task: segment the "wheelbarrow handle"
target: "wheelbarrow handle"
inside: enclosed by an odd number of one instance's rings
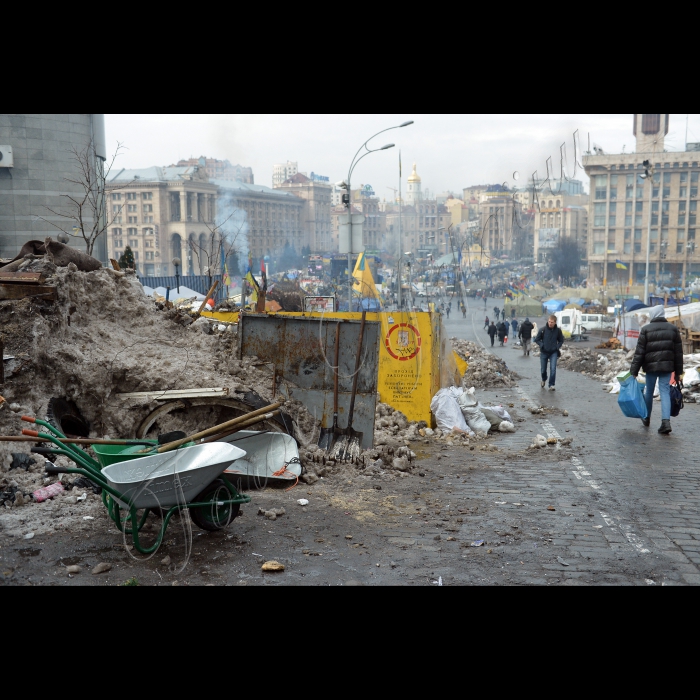
[[[36,423],[36,419],[33,417],[27,416],[23,416],[22,415],[21,420],[30,423]]]
[[[48,460],[46,460],[44,469],[46,474],[51,475],[56,475],[68,472],[67,471],[67,468],[63,468],[59,467],[53,463]]]
[[[56,450],[51,448],[33,447],[29,452],[42,455],[64,455],[63,451]]]
[[[38,438],[39,434],[38,431],[31,430],[27,429],[23,429],[21,434],[28,436],[36,438]]]

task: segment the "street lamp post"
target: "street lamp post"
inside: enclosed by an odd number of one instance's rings
[[[644,160],[643,165],[646,172],[639,177],[649,180],[649,198],[648,221],[647,241],[646,260],[645,282],[644,289],[644,303],[648,305],[649,301],[649,280],[650,264],[651,242],[652,203],[653,197],[653,169],[649,160]]]
[[[350,166],[347,180],[339,185],[343,189],[347,190],[347,194],[342,197],[348,211],[348,230],[349,238],[347,254],[348,254],[348,297],[349,305],[348,310],[352,312],[352,290],[353,286],[352,269],[353,241],[352,202],[352,196],[351,181],[352,175],[359,162],[369,154],[393,148],[395,144],[388,144],[378,149],[371,149],[366,145],[372,140],[381,134],[394,129],[403,128],[413,124],[413,121],[407,121],[400,125],[382,130],[367,140],[360,148],[355,155]],[[400,285],[399,287],[399,303],[400,301]],[[367,152],[362,153],[363,149]]]
[[[173,258],[172,262],[175,267],[175,273],[177,284],[177,292],[179,295],[179,284],[180,274],[179,269],[181,264],[181,260],[178,258]]]
[[[409,311],[411,311],[413,307],[413,301],[412,278],[412,259],[411,261],[412,252],[406,252],[405,255],[408,259],[406,265],[408,269],[409,291],[408,297],[409,307]]]

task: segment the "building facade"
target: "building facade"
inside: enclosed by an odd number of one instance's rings
[[[298,173],[274,188],[277,191],[289,193],[304,201],[302,213],[302,224],[305,236],[312,253],[319,254],[327,252],[338,252],[332,248],[331,221],[332,197],[332,188],[330,184],[311,179],[305,175]]]
[[[287,180],[298,174],[298,163],[288,161],[283,164],[275,164],[273,167],[272,188],[280,186]]]
[[[70,180],[80,179],[75,154],[90,151],[91,168],[102,171],[107,158],[104,130],[104,114],[0,114],[0,150],[4,155],[0,162],[0,257],[14,258],[25,243],[31,240],[43,240],[48,236],[55,238],[60,232],[56,225],[71,231],[78,221],[69,218],[75,214],[75,208],[68,199],[69,195],[79,200],[85,196],[85,189]],[[108,262],[104,237],[99,237],[92,254],[103,263]],[[70,245],[85,251],[85,243],[80,236],[70,238]],[[92,229],[93,217],[83,212],[86,229]]]
[[[244,266],[249,252],[256,258],[280,253],[288,242],[299,253],[307,243],[302,224],[303,201],[289,193],[279,192],[263,186],[236,181],[209,179],[203,167],[195,166],[122,170],[107,183],[107,194],[110,212],[114,219],[107,238],[109,257],[118,260],[128,245],[133,251],[138,271],[146,276],[164,276],[176,274],[174,259],[180,259],[179,272],[191,275],[206,274],[206,268],[212,268],[215,273],[221,273],[221,250],[227,257],[233,250],[238,254],[239,265]]]
[[[591,180],[588,247],[589,283],[609,286],[623,281],[627,284],[643,284],[645,280],[647,248],[650,256],[650,283],[665,283],[671,286],[685,285],[688,278],[700,275],[700,256],[696,248],[698,189],[700,177],[700,153],[693,151],[668,152],[664,150],[664,138],[668,130],[668,115],[634,115],[634,128],[637,139],[636,153],[614,155],[591,155],[584,157],[584,167]],[[645,178],[645,161],[649,161],[653,174],[651,178]],[[618,260],[628,268],[626,272],[617,267]]]
[[[177,166],[170,167],[198,167],[203,170],[210,179],[214,179],[236,181],[240,181],[249,184],[254,184],[254,176],[252,168],[232,164],[227,160],[219,160],[202,156],[199,158],[193,158],[178,161]]]

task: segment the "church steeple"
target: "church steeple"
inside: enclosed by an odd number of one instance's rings
[[[417,173],[417,167],[415,162],[413,165],[413,171],[411,175],[408,179],[408,189],[406,199],[407,204],[414,205],[422,200],[421,182],[422,182],[420,177]]]

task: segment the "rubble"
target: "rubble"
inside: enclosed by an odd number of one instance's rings
[[[464,388],[474,387],[478,389],[509,387],[514,386],[520,378],[516,373],[511,371],[503,360],[472,342],[460,339],[452,338],[451,341],[454,351],[469,365],[463,379]]]

